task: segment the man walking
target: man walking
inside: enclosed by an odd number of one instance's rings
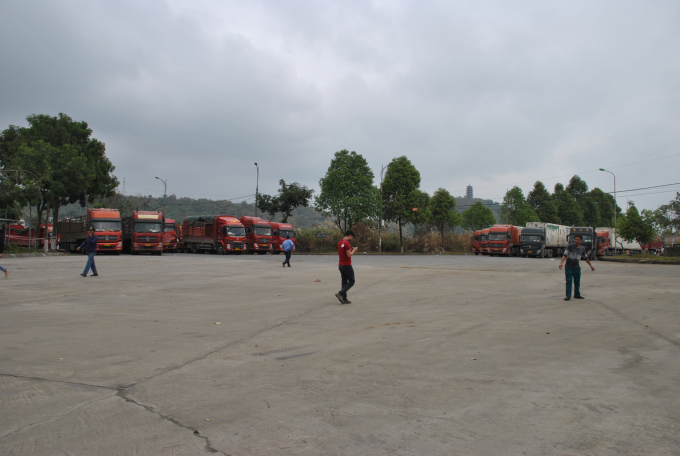
[[[339,264],[339,270],[341,274],[341,278],[342,288],[339,292],[335,294],[336,298],[343,304],[349,304],[352,302],[347,299],[347,292],[355,283],[354,271],[353,270],[351,258],[357,251],[357,247],[351,248],[351,241],[354,237],[354,233],[350,230],[347,230],[344,237],[338,244]]]
[[[98,238],[95,234],[94,227],[89,227],[88,234],[84,242],[77,248],[78,252],[82,247],[86,247],[86,251],[88,256],[88,260],[85,268],[81,276],[86,277],[91,267],[94,276],[98,276],[98,274],[94,259],[97,252],[97,246]]]
[[[290,259],[293,251],[295,250],[295,246],[293,241],[291,240],[290,239],[290,235],[286,235],[286,240],[282,243],[282,247],[285,255],[285,259],[283,262],[283,267],[285,267],[287,263],[289,268],[290,267],[291,267],[290,263]]]
[[[590,267],[592,272],[595,270],[586,254],[586,249],[581,245],[583,236],[577,235],[574,238],[574,243],[568,245],[564,252],[564,254],[559,265],[559,269],[561,269],[566,259],[565,273],[566,279],[566,295],[564,300],[568,302],[571,298],[572,290],[572,278],[573,280],[575,289],[574,294],[574,299],[584,299],[580,292],[580,286],[581,270],[579,262],[580,259],[584,259]]]
[[[5,268],[1,265],[0,266],[0,271],[4,272],[5,278],[8,278],[10,270]],[[2,258],[2,254],[0,254],[0,259]]]

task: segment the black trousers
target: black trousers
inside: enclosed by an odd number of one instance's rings
[[[285,259],[283,263],[285,266],[286,262],[289,266],[290,265],[290,261],[292,253],[292,251],[284,251],[285,257]]]
[[[350,288],[354,286],[355,282],[355,278],[353,268],[351,265],[347,266],[339,265],[339,270],[341,274],[342,284],[342,288],[339,293],[343,298],[347,299],[347,292]]]

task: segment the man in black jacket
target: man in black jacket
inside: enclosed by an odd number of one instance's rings
[[[88,231],[88,235],[83,243],[77,248],[78,252],[82,247],[86,247],[86,251],[88,255],[88,260],[85,268],[81,276],[86,277],[91,267],[94,276],[98,276],[98,274],[94,259],[97,252],[97,246],[98,238],[95,234],[94,227],[90,227]]]

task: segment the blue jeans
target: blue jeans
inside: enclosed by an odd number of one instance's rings
[[[3,266],[0,265],[0,271],[4,272],[2,273],[6,272],[6,270]]]
[[[91,268],[94,275],[98,275],[97,270],[94,259],[96,254],[96,252],[88,252],[88,260],[86,264],[85,268],[83,272],[84,275],[87,275],[90,269]]]
[[[580,288],[581,268],[574,268],[565,266],[566,288],[566,297],[571,298],[572,292],[572,278],[575,287],[574,296],[580,296]]]
[[[285,257],[285,259],[283,263],[284,265],[287,264],[290,266],[290,261],[292,253],[292,251],[284,251]]]

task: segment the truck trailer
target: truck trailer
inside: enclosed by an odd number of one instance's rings
[[[122,220],[123,250],[132,254],[147,253],[162,255],[163,247],[163,217],[161,212],[151,211],[133,211],[132,216],[123,218]]]
[[[246,234],[246,241],[244,249],[245,253],[252,254],[256,252],[259,254],[265,254],[272,251],[272,230],[271,223],[267,220],[257,217],[243,216],[239,219],[245,228]]]
[[[614,244],[615,229],[610,227],[597,227],[595,229],[597,245],[596,254],[598,256],[612,256],[616,254],[622,254],[628,251],[628,252],[641,253],[643,248],[635,241],[631,242],[624,240],[620,235],[616,235],[616,250]]]
[[[488,249],[491,256],[497,255],[514,256],[518,256],[520,253],[520,238],[523,227],[519,227],[512,225],[495,225],[489,228],[488,241]]]
[[[522,233],[520,253],[523,257],[532,256],[544,258],[561,256],[567,246],[567,239],[570,228],[566,226],[548,223],[538,222],[528,222]]]
[[[76,252],[78,247],[84,242],[89,228],[93,227],[98,240],[97,245],[98,253],[110,253],[118,255],[122,252],[123,248],[121,225],[121,217],[118,209],[96,208],[88,208],[85,216],[59,221],[56,224],[60,247],[69,252]],[[85,249],[81,249],[82,253],[86,253]]]
[[[289,235],[291,240],[295,244],[296,242],[294,229],[292,225],[284,223],[271,222],[272,232],[272,253],[279,254],[283,251],[282,244],[286,239]]]
[[[199,253],[199,251],[208,252],[214,252],[221,255],[229,252],[240,254],[244,249],[245,239],[245,229],[243,225],[236,217],[228,215],[210,215],[206,216],[193,216],[185,218],[182,227],[182,236],[181,249],[185,252]]]

